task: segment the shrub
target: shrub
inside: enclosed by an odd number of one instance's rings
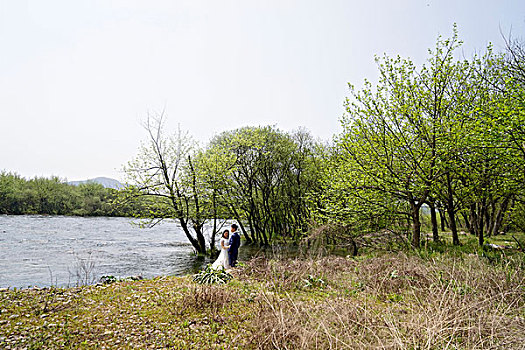
[[[230,281],[234,277],[229,273],[222,267],[220,269],[216,269],[212,268],[212,266],[208,264],[206,268],[195,275],[193,279],[196,282],[200,284],[213,284],[217,283],[220,284],[224,284]]]

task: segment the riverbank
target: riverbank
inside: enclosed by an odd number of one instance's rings
[[[522,262],[513,257],[504,263],[491,263],[488,259],[475,255],[457,257],[435,254],[431,257],[409,256],[402,253],[390,253],[354,259],[339,257],[328,257],[317,259],[276,259],[255,258],[233,271],[234,279],[225,285],[198,285],[190,277],[165,277],[139,281],[124,281],[111,284],[65,289],[55,288],[0,291],[0,347],[5,349],[114,348],[237,349],[304,348],[320,349],[337,348],[407,348],[520,349],[525,342],[525,276]]]

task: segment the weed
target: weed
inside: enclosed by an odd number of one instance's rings
[[[229,273],[222,267],[219,269],[214,269],[209,263],[206,268],[202,270],[194,276],[193,280],[200,284],[223,284],[228,282],[234,277]]]
[[[225,284],[201,284],[193,282],[192,276],[180,278],[167,277],[138,281],[124,281],[68,289],[16,290],[0,291],[0,348],[26,348],[151,348],[206,349],[218,348],[269,349],[521,349],[525,343],[525,273],[522,255],[507,256],[499,262],[493,263],[481,255],[460,253],[447,255],[434,251],[430,257],[409,253],[384,253],[356,258],[328,257],[296,259],[254,258],[235,270],[235,279]]]
[[[322,278],[317,278],[311,275],[307,275],[309,276],[305,279],[303,279],[304,284],[303,287],[304,288],[321,288],[325,287],[326,283]]]

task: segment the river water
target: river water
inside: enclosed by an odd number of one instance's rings
[[[146,278],[164,275],[180,275],[192,272],[211,261],[196,258],[183,232],[175,221],[166,220],[152,228],[141,228],[133,224],[134,220],[128,218],[44,216],[33,215],[16,216],[0,215],[0,288],[15,287],[74,286],[78,284],[95,283],[101,276],[110,275],[119,278],[139,275]]]

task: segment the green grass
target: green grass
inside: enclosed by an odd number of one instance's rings
[[[191,277],[163,277],[150,280],[117,282],[112,284],[69,289],[11,290],[0,292],[0,349],[89,349],[96,348],[131,349],[164,348],[169,349],[366,349],[370,348],[429,349],[459,348],[464,349],[519,349],[525,342],[525,275],[522,255],[506,256],[506,262],[494,262],[478,254],[442,254],[434,250],[425,255],[397,253],[375,254],[354,259],[333,256],[315,259],[278,259],[254,258],[232,273],[234,278],[226,284],[199,285]]]

